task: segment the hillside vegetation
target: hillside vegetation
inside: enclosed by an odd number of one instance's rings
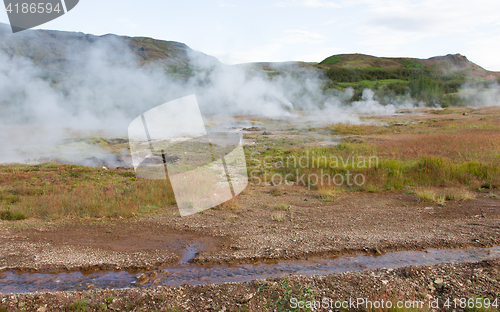
[[[368,88],[374,90],[380,99],[409,95],[414,99],[422,101],[428,104],[438,104],[442,106],[461,105],[461,99],[458,95],[459,88],[466,83],[476,86],[487,87],[500,80],[500,73],[488,71],[469,61],[466,57],[459,54],[434,57],[427,59],[403,58],[383,58],[360,54],[345,54],[330,56],[315,66],[324,70],[329,80],[328,88],[344,89],[350,87],[355,90],[354,99],[359,99],[364,89]]]
[[[346,90],[350,88],[354,90],[353,101],[360,100],[365,89],[373,90],[378,101],[383,104],[391,103],[395,98],[411,98],[431,106],[436,105],[442,106],[465,105],[463,98],[459,94],[460,88],[467,83],[473,87],[488,88],[500,81],[500,73],[488,71],[472,62],[460,54],[432,57],[428,59],[378,57],[361,54],[340,54],[331,56],[319,63],[294,62],[274,63],[257,63],[234,65],[250,74],[263,74],[271,80],[277,76],[285,74],[300,80],[305,79],[312,73],[321,79],[326,89]],[[84,63],[81,52],[84,48],[95,45],[105,45],[113,50],[109,52],[111,59],[113,53],[124,53],[123,49],[130,49],[132,57],[141,65],[152,66],[159,66],[164,69],[166,75],[178,79],[190,78],[198,68],[196,64],[211,64],[215,66],[223,65],[216,58],[193,50],[183,43],[158,40],[145,37],[129,37],[110,34],[99,36],[81,33],[44,30],[30,30],[13,35],[7,24],[0,24],[0,50],[9,56],[21,56],[31,59],[36,65],[45,70],[48,79],[52,79],[57,83],[69,70],[77,68]]]
[[[38,66],[48,71],[50,76],[57,76],[65,73],[69,68],[80,65],[83,61],[77,57],[83,49],[90,46],[107,44],[120,50],[123,45],[128,46],[134,57],[142,66],[154,62],[158,66],[165,68],[167,74],[188,75],[192,69],[191,62],[193,58],[201,59],[215,64],[219,63],[216,58],[193,50],[183,43],[159,40],[143,37],[131,37],[108,34],[101,36],[81,33],[46,30],[29,30],[13,35],[8,25],[0,23],[0,50],[10,56],[22,56],[30,59]]]

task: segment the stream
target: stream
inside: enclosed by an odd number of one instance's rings
[[[394,269],[402,267],[420,265],[428,265],[457,262],[476,262],[484,260],[500,258],[500,246],[488,248],[480,248],[472,247],[465,249],[430,249],[423,251],[407,251],[388,253],[379,256],[375,256],[366,254],[341,256],[333,258],[287,261],[269,261],[251,264],[223,265],[199,265],[188,262],[196,256],[200,246],[195,244],[183,248],[181,258],[177,263],[163,267],[153,271],[137,273],[122,271],[101,271],[85,274],[81,272],[67,272],[51,274],[29,273],[18,274],[11,271],[0,272],[0,293],[16,293],[79,290],[85,290],[91,288],[117,288],[146,287],[155,285],[178,286],[185,284],[194,285],[230,282],[244,282],[272,277],[281,277],[289,275],[319,275],[355,271],[382,269]]]

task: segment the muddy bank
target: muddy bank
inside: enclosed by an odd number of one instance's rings
[[[193,245],[185,248],[181,259],[175,264],[163,266],[159,269],[143,272],[117,271],[113,270],[90,272],[66,272],[54,274],[28,273],[17,273],[13,271],[0,272],[0,293],[29,293],[49,291],[62,291],[94,289],[116,289],[134,287],[149,287],[157,285],[171,286],[217,284],[232,282],[246,282],[271,278],[279,278],[290,275],[307,275],[307,276],[378,269],[382,268],[391,269],[419,265],[430,265],[446,263],[475,262],[500,259],[500,245],[488,248],[446,249],[433,249],[422,251],[407,251],[375,255],[364,254],[321,259],[286,261],[272,261],[250,264],[228,265],[200,265],[187,262],[197,255],[200,246]]]
[[[201,249],[190,262],[201,264],[234,264],[268,260],[300,260],[318,257],[328,257],[365,252],[376,254],[395,251],[422,250],[430,248],[462,248],[468,246],[484,247],[500,245],[500,200],[478,192],[476,200],[449,202],[444,206],[419,202],[415,194],[393,193],[350,193],[342,194],[332,202],[324,202],[314,193],[299,187],[286,186],[282,187],[258,187],[250,188],[238,198],[237,206],[208,210],[203,213],[181,218],[175,207],[170,207],[160,214],[147,217],[124,220],[67,221],[63,223],[34,222],[30,220],[18,222],[0,222],[0,268],[37,272],[50,272],[110,269],[148,270],[178,261],[185,247],[194,244],[200,245]]]
[[[163,286],[139,289],[105,290],[93,290],[78,292],[65,292],[7,295],[0,295],[0,309],[8,311],[98,311],[106,310],[123,311],[149,311],[153,310],[168,311],[263,311],[289,310],[292,299],[321,301],[326,298],[334,302],[360,298],[364,298],[373,301],[388,301],[395,302],[409,300],[422,302],[425,307],[437,299],[440,304],[440,310],[463,310],[460,306],[443,309],[443,304],[449,299],[460,304],[459,300],[463,298],[488,298],[493,302],[500,288],[500,260],[491,260],[473,263],[449,264],[407,267],[396,269],[381,269],[373,271],[354,272],[311,277],[299,276],[242,283],[215,284],[198,286],[163,287]],[[347,310],[363,310],[365,306],[359,306]]]

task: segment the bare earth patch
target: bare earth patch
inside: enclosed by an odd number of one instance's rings
[[[490,246],[500,244],[500,201],[487,193],[477,193],[477,199],[465,201],[447,201],[445,206],[419,200],[417,194],[393,193],[342,193],[327,202],[316,192],[308,191],[301,187],[283,186],[279,187],[252,187],[239,197],[237,207],[232,209],[213,209],[192,216],[181,218],[170,210],[162,214],[130,220],[113,220],[89,222],[42,223],[23,229],[9,226],[13,223],[1,222],[2,230],[0,245],[0,267],[25,271],[41,271],[117,269],[148,269],[177,261],[183,248],[195,243],[203,247],[191,262],[202,264],[213,264],[240,263],[273,259],[303,259],[366,252],[380,253],[403,250],[422,250],[428,248],[450,248],[470,246]],[[276,218],[278,212],[282,217]]]

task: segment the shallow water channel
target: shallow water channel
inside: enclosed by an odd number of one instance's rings
[[[178,286],[185,284],[195,285],[228,282],[243,282],[272,277],[281,277],[289,275],[318,275],[354,271],[396,268],[418,265],[429,265],[456,262],[476,262],[484,260],[500,258],[500,246],[488,248],[446,249],[431,249],[423,251],[407,251],[388,253],[378,256],[363,254],[359,255],[341,256],[334,258],[317,259],[294,261],[279,261],[232,265],[198,265],[187,262],[196,256],[198,245],[191,245],[183,249],[183,255],[177,263],[149,272],[135,273],[124,271],[101,271],[85,274],[78,272],[72,272],[49,274],[29,273],[17,274],[11,271],[0,272],[0,293],[16,293],[49,291],[82,290],[90,288],[114,288],[145,287],[155,285]]]

